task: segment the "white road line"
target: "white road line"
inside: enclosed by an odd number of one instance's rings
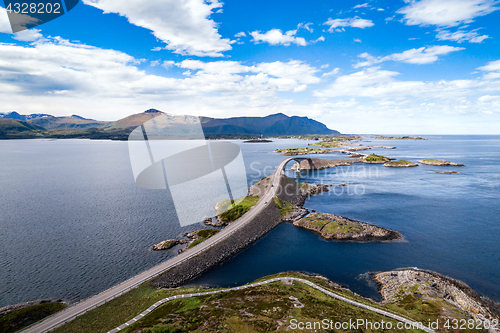
[[[434,333],[434,330],[427,327],[421,327],[419,323],[403,317],[384,310],[361,303],[336,294],[321,287],[307,280],[293,277],[281,277],[267,280],[260,282],[242,286],[211,292],[212,293],[218,293],[227,292],[235,290],[239,290],[262,285],[279,281],[286,283],[289,281],[298,281],[306,284],[322,292],[327,295],[339,300],[350,304],[354,306],[368,310],[382,315],[423,330],[429,333]],[[140,319],[150,312],[149,309],[131,319],[136,321]],[[195,297],[204,295],[207,293],[198,293],[196,294],[192,294],[180,295],[180,297]],[[115,333],[124,328],[120,326],[108,332],[109,333]],[[155,306],[156,302],[153,308],[157,308],[159,306]],[[166,300],[171,298],[171,297],[163,299]]]

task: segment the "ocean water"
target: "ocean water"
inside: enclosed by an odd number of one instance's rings
[[[366,279],[366,273],[409,266],[430,269],[464,281],[481,294],[500,300],[500,228],[499,224],[500,164],[500,136],[437,136],[425,141],[396,141],[374,140],[366,145],[395,145],[395,150],[373,149],[369,151],[412,161],[424,158],[437,158],[465,164],[464,168],[421,166],[414,168],[387,168],[380,165],[355,165],[299,174],[289,171],[288,175],[304,182],[335,184],[348,183],[348,187],[331,187],[332,191],[308,199],[305,205],[308,209],[337,214],[400,231],[406,237],[402,242],[344,243],[323,240],[317,235],[285,222],[234,257],[210,270],[189,284],[229,286],[248,282],[262,276],[283,271],[305,271],[323,274],[365,296],[377,298],[376,288]],[[0,142],[0,306],[41,298],[63,299],[72,302],[92,296],[175,255],[178,248],[163,252],[150,251],[152,244],[201,227],[198,223],[181,229],[172,206],[172,200],[168,191],[140,189],[134,184],[126,142],[75,140],[15,140]],[[277,148],[304,147],[309,141],[289,140],[275,140],[271,143],[241,143],[249,185],[272,172],[285,157],[271,152]],[[457,170],[461,175],[435,174],[446,170]],[[313,155],[313,157],[345,157],[340,154]]]

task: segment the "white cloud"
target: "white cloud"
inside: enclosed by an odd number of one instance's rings
[[[246,33],[244,32],[240,32],[236,34],[233,36],[238,38],[239,37],[246,37]]]
[[[153,60],[155,61],[150,61],[150,65],[151,67],[155,67],[159,65],[160,65],[161,61],[162,60]]]
[[[492,90],[500,93],[500,84],[493,85],[487,81],[477,80],[459,80],[447,81],[443,80],[426,82],[422,81],[400,81],[395,79],[400,73],[372,67],[349,75],[339,76],[327,89],[315,91],[315,95],[319,97],[343,97],[347,96],[358,97],[368,97],[372,99],[385,99],[390,98],[394,101],[403,100],[408,97],[420,100],[426,99],[449,100],[447,101],[461,100],[467,97],[467,95],[472,96],[476,94],[480,91],[485,91]]]
[[[155,37],[167,44],[166,49],[171,50],[175,53],[202,56],[220,57],[224,51],[231,50],[230,40],[222,37],[218,32],[217,23],[209,18],[213,9],[222,7],[222,3],[218,0],[214,0],[210,3],[203,0],[186,0],[182,1],[172,0],[147,0],[128,1],[106,0],[84,0],[85,4],[96,7],[107,13],[116,13],[127,18],[132,24],[151,30]]]
[[[175,62],[173,61],[165,61],[162,63],[162,67],[166,68],[167,69],[168,69],[175,65]]]
[[[12,29],[10,23],[7,12],[6,12],[5,8],[1,7],[0,8],[0,33],[6,33],[10,34],[12,33]]]
[[[38,29],[31,29],[27,30],[24,30],[13,34],[12,38],[13,38],[20,41],[27,41],[29,42],[38,40],[43,38],[43,36]]]
[[[368,3],[362,3],[364,4],[360,4],[353,7],[353,9],[361,8],[365,8],[369,7]]]
[[[469,31],[459,30],[453,33],[447,30],[439,30],[437,35],[437,39],[442,40],[451,40],[456,42],[461,43],[466,41],[470,43],[480,43],[486,39],[491,38],[487,35],[479,35],[476,30]]]
[[[333,19],[329,18],[325,23],[322,24],[326,25],[330,26],[328,30],[329,32],[340,31],[342,30],[336,28],[351,27],[360,28],[364,29],[365,28],[374,26],[374,23],[370,20],[362,19],[358,17],[352,17],[354,18],[338,19]]]
[[[327,68],[331,65],[327,64],[323,64],[325,65],[321,65],[320,68],[323,69]]]
[[[302,28],[310,32],[311,34],[314,30],[309,27],[314,24],[312,23],[299,23],[297,27],[297,29],[298,29]]]
[[[293,89],[293,92],[302,92],[307,90],[307,85],[304,84],[304,85],[297,86],[297,87]]]
[[[360,54],[358,57],[365,59],[357,63],[353,67],[355,68],[372,66],[373,64],[377,64],[386,61],[398,61],[413,64],[427,64],[435,62],[439,59],[438,55],[445,55],[452,52],[463,50],[465,48],[442,45],[441,46],[423,47],[416,49],[416,48],[405,51],[401,53],[396,53],[382,57],[374,57],[367,53]]]
[[[354,38],[353,41],[359,43],[363,42],[359,39],[357,38],[356,38]]]
[[[18,110],[25,112],[45,112],[57,115],[67,114],[67,105],[72,105],[73,112],[99,119],[115,119],[144,110],[152,106],[169,112],[200,115],[222,115],[226,112],[237,110],[242,113],[267,114],[290,104],[293,100],[281,98],[278,92],[303,92],[312,84],[318,84],[322,79],[316,75],[320,70],[299,60],[280,61],[250,65],[235,61],[223,61],[205,62],[197,60],[186,60],[176,63],[167,60],[161,65],[167,68],[175,66],[185,70],[180,78],[151,75],[137,67],[141,61],[122,52],[109,50],[49,37],[24,46],[0,43],[0,96],[3,111]]]
[[[296,44],[302,46],[306,46],[307,44],[306,40],[301,37],[296,37],[297,30],[293,30],[287,31],[284,35],[280,29],[272,29],[264,33],[259,32],[261,31],[256,31],[249,33],[253,38],[253,42],[257,44],[258,43],[264,42],[268,43],[272,45],[283,45],[288,46],[291,44]]]
[[[498,3],[494,0],[422,0],[418,1],[414,0],[410,0],[408,5],[397,11],[399,14],[403,14],[405,23],[409,25],[420,25],[455,26],[464,23],[468,23],[477,17],[486,15],[498,9],[494,4]]]
[[[314,44],[321,41],[325,41],[325,37],[323,36],[321,36],[315,40],[310,41],[311,44]]]
[[[336,68],[331,71],[323,74],[322,77],[324,77],[336,75],[340,72],[340,68]]]
[[[483,75],[483,79],[488,80],[500,79],[500,60],[496,60],[498,61],[492,61],[487,64],[487,65],[477,68],[479,70],[486,72],[488,72]]]

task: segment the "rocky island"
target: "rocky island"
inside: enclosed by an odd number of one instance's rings
[[[422,309],[440,321],[444,325],[447,319],[467,320],[472,318],[481,322],[499,320],[500,316],[498,305],[487,299],[480,296],[464,283],[444,276],[434,272],[412,268],[377,273],[372,276],[379,286],[379,290],[383,299],[381,304],[391,304],[408,310],[415,309]],[[496,330],[490,330],[490,332],[498,332],[498,325]]]
[[[328,153],[341,152],[341,150],[324,149],[316,148],[309,148],[305,147],[307,148],[297,148],[277,149],[273,151],[276,153],[280,153],[283,155],[289,155],[293,156],[297,155],[318,154],[324,154]]]
[[[454,163],[444,160],[429,159],[425,159],[423,160],[419,160],[418,163],[425,164],[425,165],[442,166],[449,166],[462,167],[466,165],[455,163]]]
[[[389,162],[394,159],[379,155],[374,154],[370,154],[360,159],[362,163],[377,164],[385,163]]]
[[[389,167],[416,167],[419,165],[416,163],[411,162],[404,160],[397,160],[399,161],[395,161],[389,162],[384,164],[384,166]]]
[[[402,239],[402,235],[396,231],[376,226],[371,224],[350,219],[332,214],[322,213],[314,213],[293,222],[294,225],[300,227],[319,233],[324,238],[330,240],[355,241],[386,241]]]

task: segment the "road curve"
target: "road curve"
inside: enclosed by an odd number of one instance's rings
[[[408,325],[412,328],[418,328],[430,333],[434,333],[434,330],[424,326],[417,322],[405,318],[387,311],[364,304],[339,295],[329,291],[307,280],[293,277],[279,277],[247,285],[220,290],[191,294],[185,294],[172,296],[161,300],[157,302],[141,313],[132,319],[118,327],[108,332],[109,333],[115,333],[138,321],[158,307],[167,302],[175,299],[193,297],[204,296],[218,293],[244,289],[274,282],[281,281],[298,281],[306,284],[320,291],[329,296],[341,301],[346,302],[354,306],[368,310],[396,320]]]
[[[133,277],[94,296],[73,305],[48,317],[43,320],[24,329],[22,332],[27,333],[41,333],[48,332],[105,303],[113,299],[168,270],[177,265],[197,255],[223,240],[247,224],[267,206],[275,195],[278,188],[285,165],[295,158],[288,158],[281,162],[274,173],[269,177],[272,177],[272,184],[264,195],[259,200],[248,212],[213,236],[190,249],[156,266]]]

